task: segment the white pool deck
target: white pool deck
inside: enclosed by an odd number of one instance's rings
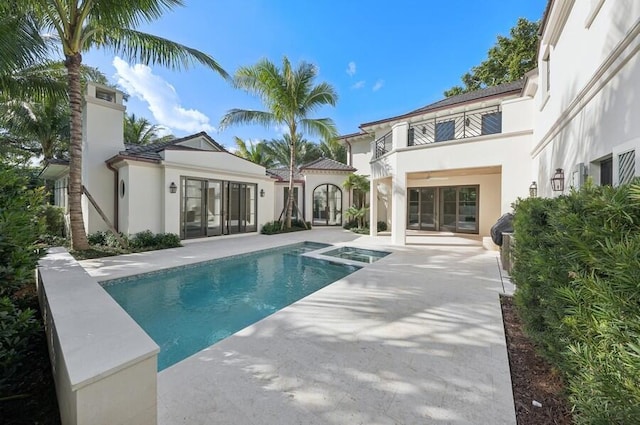
[[[231,424],[235,425],[344,424],[516,424],[514,406],[498,295],[503,289],[496,260],[497,252],[484,250],[474,238],[439,235],[410,235],[406,247],[389,246],[390,238],[361,236],[339,229],[315,229],[311,231],[274,236],[252,235],[213,238],[187,242],[183,248],[83,261],[82,265],[99,281],[307,240],[393,251],[390,255],[324,288],[220,342],[159,373],[158,380],[158,424]],[[507,293],[512,289],[505,280]]]

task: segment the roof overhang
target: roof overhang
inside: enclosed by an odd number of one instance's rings
[[[69,165],[68,161],[60,160],[51,161],[47,162],[45,166],[38,176],[46,180],[57,180],[61,178],[66,176],[69,172]]]

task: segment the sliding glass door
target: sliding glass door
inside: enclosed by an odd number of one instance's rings
[[[256,184],[199,179],[183,177],[181,181],[181,212],[180,216],[181,228],[180,236],[184,239],[218,235],[250,232],[257,231],[257,211]]]
[[[408,229],[425,230],[436,230],[436,195],[437,189],[435,188],[429,187],[427,188],[409,188],[409,206],[408,210],[409,214],[408,221]]]
[[[453,186],[449,187],[424,187],[408,189],[407,211],[408,215],[407,228],[415,230],[426,230],[447,231],[461,233],[478,233],[478,186]]]

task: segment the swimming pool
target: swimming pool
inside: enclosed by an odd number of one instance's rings
[[[152,338],[161,348],[158,360],[158,371],[162,370],[254,323],[329,284],[357,270],[355,266],[344,265],[302,256],[301,254],[329,246],[325,244],[306,242],[157,272],[103,282],[103,287]]]
[[[365,263],[372,263],[390,254],[390,252],[365,249],[345,246],[347,247],[342,247],[332,250],[323,252],[321,255],[328,256]]]

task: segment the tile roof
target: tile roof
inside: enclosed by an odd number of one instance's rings
[[[226,152],[225,148],[219,144],[205,132],[200,132],[195,134],[180,138],[174,139],[169,141],[145,145],[139,145],[125,144],[125,150],[120,152],[121,157],[122,156],[137,158],[144,160],[159,161],[163,158],[159,154],[164,150],[201,150],[196,148],[185,146],[181,146],[178,144],[199,137],[204,137],[209,142],[222,151]]]
[[[516,81],[502,84],[446,98],[417,109],[402,115],[362,124],[360,127],[396,120],[400,118],[421,114],[456,105],[496,96],[510,94],[514,94],[522,91],[525,82],[524,78]]]
[[[300,169],[301,171],[306,170],[326,170],[349,171],[356,171],[356,169],[350,166],[335,160],[328,158],[320,158],[316,160],[301,166]]]
[[[279,181],[289,181],[289,168],[276,168],[274,169],[267,169],[267,174],[275,178]],[[304,180],[304,177],[299,171],[295,170],[294,173],[294,181],[300,181]]]

